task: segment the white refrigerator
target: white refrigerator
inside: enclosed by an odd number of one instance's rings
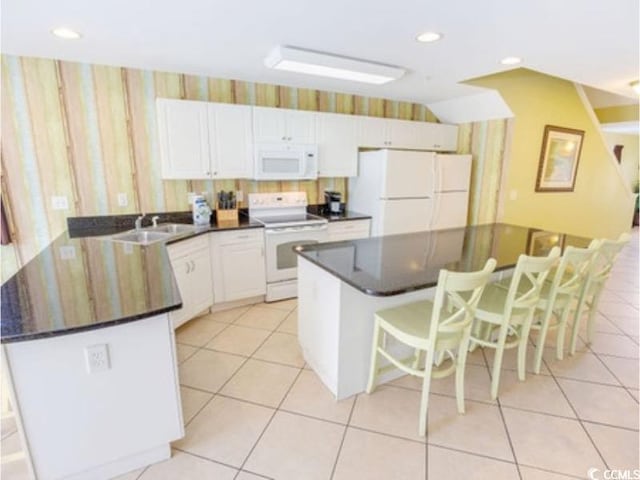
[[[462,226],[466,224],[469,177],[471,158],[467,155],[440,155],[433,152],[409,151],[383,149],[359,153],[358,176],[349,179],[348,204],[349,209],[372,216],[371,228],[373,236],[388,235]]]

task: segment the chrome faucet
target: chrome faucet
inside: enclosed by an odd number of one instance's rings
[[[159,218],[159,216],[153,216],[152,219],[152,224],[154,228],[157,227],[157,222]]]
[[[141,229],[142,223],[142,221],[145,216],[145,215],[143,212],[142,215],[138,217],[135,221],[135,229],[137,230]]]

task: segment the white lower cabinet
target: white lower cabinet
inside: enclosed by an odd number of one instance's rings
[[[213,278],[215,303],[227,302],[266,294],[266,280],[264,250],[264,236],[263,229],[259,229],[238,230],[223,232],[215,232],[211,234],[211,243]]]
[[[174,329],[178,327],[208,308],[213,304],[213,297],[214,293],[211,266],[211,256],[208,235],[200,235],[199,236],[170,245],[167,248],[182,300],[183,305],[181,309],[172,311],[170,315]]]
[[[336,222],[330,222],[328,228],[328,241],[341,241],[358,239],[362,238],[366,238],[370,236],[370,226],[371,222],[370,219],[360,219],[356,220],[348,220]]]

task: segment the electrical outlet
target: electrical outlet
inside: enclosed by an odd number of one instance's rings
[[[241,190],[237,190],[236,193],[236,199],[238,203],[243,202],[243,191]]]
[[[117,196],[117,202],[119,207],[124,207],[128,206],[128,201],[127,194],[125,193],[118,193]]]
[[[510,200],[515,201],[513,200],[517,200],[518,195],[518,191],[516,190],[511,190],[510,193]]]
[[[129,243],[123,243],[123,250],[124,254],[129,255],[131,255],[133,252],[133,245]]]
[[[110,369],[109,352],[107,344],[99,344],[85,347],[85,356],[87,369],[88,373],[96,373],[106,371]]]
[[[59,249],[60,258],[63,260],[72,260],[76,258],[76,251],[74,246],[70,246],[69,245],[65,246],[61,246]]]
[[[191,205],[193,204],[194,197],[196,196],[195,192],[189,192],[187,193],[188,197],[188,204]]]
[[[66,196],[52,196],[51,198],[52,208],[55,210],[67,210],[69,209],[68,200]]]

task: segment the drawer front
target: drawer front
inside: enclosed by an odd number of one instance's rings
[[[357,220],[337,222],[330,223],[328,235],[330,241],[351,240],[349,239],[367,238],[370,234],[370,220],[366,219],[364,220]]]
[[[261,228],[255,228],[253,229],[245,229],[222,232],[212,232],[212,243],[215,245],[220,245],[242,243],[264,242],[264,230]]]

